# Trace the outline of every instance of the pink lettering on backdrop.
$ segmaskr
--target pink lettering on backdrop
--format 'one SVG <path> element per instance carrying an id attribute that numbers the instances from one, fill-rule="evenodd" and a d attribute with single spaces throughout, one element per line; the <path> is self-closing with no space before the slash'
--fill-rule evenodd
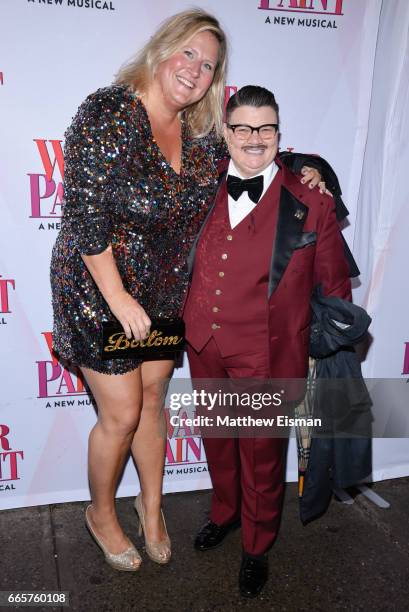
<path id="1" fill-rule="evenodd" d="M 260 0 L 259 9 L 264 10 L 290 11 L 309 12 L 322 14 L 339 15 L 343 15 L 343 0 Z"/>
<path id="2" fill-rule="evenodd" d="M 15 280 L 11 279 L 2 279 L 0 274 L 0 313 L 10 313 L 11 311 L 9 307 L 9 290 L 10 286 L 15 290 Z"/>

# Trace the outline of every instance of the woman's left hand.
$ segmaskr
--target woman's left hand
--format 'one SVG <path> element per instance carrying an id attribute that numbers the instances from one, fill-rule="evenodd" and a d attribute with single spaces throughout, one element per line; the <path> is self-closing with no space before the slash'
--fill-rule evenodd
<path id="1" fill-rule="evenodd" d="M 318 185 L 321 194 L 326 194 L 332 196 L 331 192 L 326 189 L 325 183 L 322 179 L 321 175 L 317 169 L 307 166 L 303 166 L 301 173 L 303 177 L 300 182 L 304 184 L 309 183 L 309 188 L 312 189 Z"/>

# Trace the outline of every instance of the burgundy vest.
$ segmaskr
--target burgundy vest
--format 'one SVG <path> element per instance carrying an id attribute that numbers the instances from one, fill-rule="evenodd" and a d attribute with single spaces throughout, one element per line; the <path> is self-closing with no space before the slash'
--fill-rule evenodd
<path id="1" fill-rule="evenodd" d="M 269 351 L 268 324 L 268 282 L 276 225 L 281 183 L 281 172 L 279 170 L 267 191 L 257 205 L 233 230 L 230 226 L 226 182 L 222 184 L 212 212 L 199 240 L 195 256 L 192 281 L 185 307 L 184 313 L 187 340 L 198 353 L 213 335 L 222 356 L 226 357 L 245 352 Z"/>

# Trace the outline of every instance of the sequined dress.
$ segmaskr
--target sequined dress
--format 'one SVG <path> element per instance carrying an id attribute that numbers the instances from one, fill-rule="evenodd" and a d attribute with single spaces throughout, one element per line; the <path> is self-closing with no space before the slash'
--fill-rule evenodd
<path id="1" fill-rule="evenodd" d="M 142 101 L 124 87 L 111 86 L 91 94 L 80 107 L 65 136 L 64 210 L 61 229 L 53 249 L 51 265 L 51 280 L 54 316 L 53 344 L 55 352 L 63 359 L 76 365 L 88 367 L 103 373 L 120 374 L 136 368 L 139 364 L 137 360 L 124 359 L 104 361 L 100 360 L 101 323 L 114 318 L 81 258 L 81 254 L 100 254 L 110 245 L 125 288 L 144 308 L 150 318 L 164 317 L 171 318 L 179 316 L 188 281 L 186 261 L 189 251 L 214 197 L 217 184 L 217 162 L 225 153 L 224 147 L 212 134 L 203 138 L 191 138 L 186 124 L 182 124 L 182 159 L 180 175 L 176 173 L 163 156 L 152 135 L 149 119 Z"/>

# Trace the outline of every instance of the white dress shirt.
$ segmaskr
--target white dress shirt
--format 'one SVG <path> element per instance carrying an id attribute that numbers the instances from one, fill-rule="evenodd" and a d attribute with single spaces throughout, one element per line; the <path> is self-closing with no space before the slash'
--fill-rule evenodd
<path id="1" fill-rule="evenodd" d="M 238 199 L 237 201 L 232 198 L 232 196 L 228 195 L 228 208 L 230 224 L 232 229 L 238 225 L 257 205 L 249 197 L 247 191 L 244 191 Z M 263 176 L 263 192 L 259 201 L 260 201 L 275 177 L 278 170 L 277 164 L 274 161 L 259 175 Z M 228 168 L 228 174 L 243 179 L 247 178 L 242 176 L 231 159 Z"/>

